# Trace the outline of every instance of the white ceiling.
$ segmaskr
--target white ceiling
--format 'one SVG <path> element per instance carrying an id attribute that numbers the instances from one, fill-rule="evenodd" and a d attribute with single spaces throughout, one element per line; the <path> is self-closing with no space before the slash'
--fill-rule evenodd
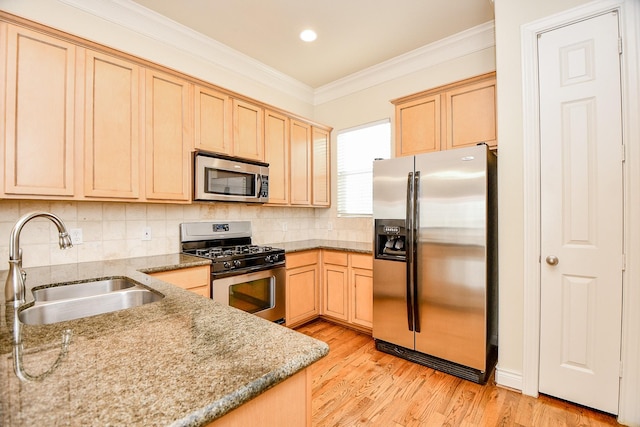
<path id="1" fill-rule="evenodd" d="M 494 19 L 492 0 L 181 0 L 133 0 L 139 4 L 205 35 L 261 62 L 315 89 L 362 70 L 431 43 Z M 319 35 L 314 43 L 303 43 L 297 36 L 304 28 L 313 28 Z"/>

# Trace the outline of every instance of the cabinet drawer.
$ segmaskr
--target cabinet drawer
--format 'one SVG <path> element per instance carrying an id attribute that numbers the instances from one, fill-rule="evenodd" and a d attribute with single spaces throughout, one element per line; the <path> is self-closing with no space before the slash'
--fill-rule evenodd
<path id="1" fill-rule="evenodd" d="M 351 266 L 355 268 L 368 269 L 372 269 L 373 257 L 372 255 L 355 254 L 351 254 Z"/>
<path id="2" fill-rule="evenodd" d="M 308 251 L 286 254 L 286 268 L 288 269 L 295 268 L 303 266 L 317 264 L 318 262 L 318 251 L 312 250 Z"/>
<path id="3" fill-rule="evenodd" d="M 206 286 L 208 287 L 210 278 L 210 266 L 195 266 L 197 267 L 192 267 L 153 273 L 149 275 L 185 289 L 189 289 Z"/>
<path id="4" fill-rule="evenodd" d="M 330 264 L 346 266 L 348 265 L 348 254 L 345 252 L 323 251 L 323 263 Z"/>

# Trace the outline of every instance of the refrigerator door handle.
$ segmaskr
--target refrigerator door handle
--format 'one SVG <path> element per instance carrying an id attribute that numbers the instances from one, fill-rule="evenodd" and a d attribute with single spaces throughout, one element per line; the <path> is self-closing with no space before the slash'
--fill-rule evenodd
<path id="1" fill-rule="evenodd" d="M 412 216 L 414 207 L 413 206 L 414 197 L 413 196 L 414 190 L 413 185 L 414 181 L 413 172 L 409 172 L 407 179 L 406 210 L 406 231 L 407 241 L 405 242 L 406 246 L 406 295 L 407 313 L 408 329 L 413 332 L 414 328 L 413 301 L 412 293 L 413 287 L 413 276 L 412 272 L 413 260 L 412 224 L 413 220 Z"/>
<path id="2" fill-rule="evenodd" d="M 420 171 L 416 171 L 414 175 L 413 196 L 413 219 L 411 235 L 413 257 L 412 268 L 413 268 L 412 275 L 413 290 L 412 294 L 413 304 L 413 318 L 414 329 L 416 333 L 420 332 L 419 300 L 418 293 L 418 274 L 419 270 L 418 261 L 419 260 L 418 251 L 419 246 L 418 241 L 420 210 L 419 202 L 420 190 Z"/>

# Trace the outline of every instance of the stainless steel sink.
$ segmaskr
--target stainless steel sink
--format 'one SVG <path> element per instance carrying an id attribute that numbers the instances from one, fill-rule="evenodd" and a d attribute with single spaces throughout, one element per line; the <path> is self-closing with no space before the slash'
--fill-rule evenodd
<path id="1" fill-rule="evenodd" d="M 123 277 L 115 278 L 65 285 L 34 289 L 32 292 L 35 301 L 47 301 L 92 296 L 131 288 L 137 286 L 135 282 Z"/>
<path id="2" fill-rule="evenodd" d="M 34 291 L 35 304 L 19 312 L 18 317 L 22 323 L 32 325 L 41 325 L 88 317 L 131 308 L 158 301 L 165 297 L 161 294 L 143 287 L 126 278 L 116 278 L 118 279 L 99 280 L 69 285 L 65 285 L 39 289 Z"/>

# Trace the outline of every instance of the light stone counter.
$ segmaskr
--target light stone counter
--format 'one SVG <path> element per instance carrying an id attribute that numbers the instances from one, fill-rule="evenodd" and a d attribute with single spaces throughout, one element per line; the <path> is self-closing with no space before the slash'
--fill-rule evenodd
<path id="1" fill-rule="evenodd" d="M 0 324 L 0 370 L 2 377 L 0 388 L 0 424 L 4 426 L 64 425 L 81 426 L 202 426 L 220 417 L 323 357 L 329 351 L 326 344 L 296 332 L 173 286 L 143 273 L 207 264 L 208 260 L 176 254 L 172 255 L 44 267 L 27 269 L 27 288 L 48 284 L 120 276 L 125 276 L 165 295 L 161 301 L 130 309 L 77 320 L 41 326 L 22 325 L 22 364 L 27 375 L 38 376 L 53 367 L 52 372 L 40 381 L 22 381 L 14 374 L 11 332 L 14 311 L 2 304 Z M 65 330 L 71 335 L 68 353 L 56 364 Z M 4 285 L 7 270 L 0 272 L 0 284 Z M 32 298 L 28 289 L 27 300 Z"/>

